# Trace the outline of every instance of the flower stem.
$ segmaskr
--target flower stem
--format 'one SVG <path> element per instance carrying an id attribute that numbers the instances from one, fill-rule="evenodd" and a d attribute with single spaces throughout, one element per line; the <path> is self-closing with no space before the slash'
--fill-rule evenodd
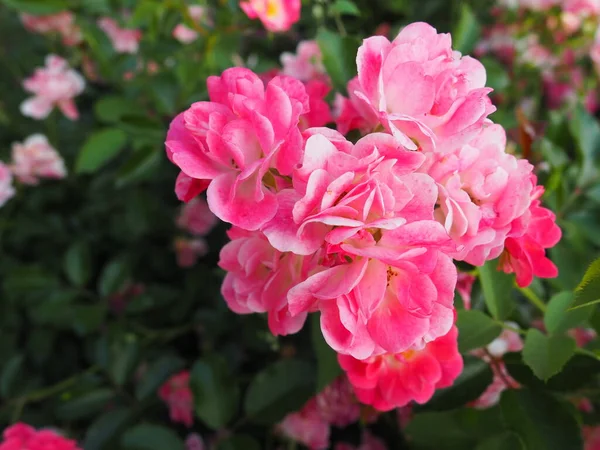
<path id="1" fill-rule="evenodd" d="M 525 287 L 518 287 L 518 289 L 528 300 L 528 301 L 542 312 L 545 313 L 547 308 L 545 303 L 535 294 L 531 288 Z"/>

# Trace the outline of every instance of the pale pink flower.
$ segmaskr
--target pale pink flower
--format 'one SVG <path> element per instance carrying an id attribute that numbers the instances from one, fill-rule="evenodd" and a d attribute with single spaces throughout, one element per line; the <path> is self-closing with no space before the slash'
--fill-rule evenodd
<path id="1" fill-rule="evenodd" d="M 542 207 L 540 199 L 544 191 L 543 186 L 536 186 L 531 195 L 531 204 L 528 211 L 518 220 L 519 224 L 512 227 L 519 231 L 514 234 L 510 233 L 505 243 L 505 248 L 500 261 L 500 268 L 507 273 L 516 273 L 516 283 L 521 287 L 528 286 L 532 281 L 534 276 L 545 278 L 552 278 L 558 276 L 558 269 L 551 260 L 546 257 L 545 249 L 553 247 L 560 239 L 562 233 L 556 222 L 556 215 L 548 209 Z M 535 185 L 536 179 L 532 174 L 532 179 Z"/>
<path id="2" fill-rule="evenodd" d="M 300 18 L 301 0 L 249 0 L 240 2 L 240 6 L 250 19 L 260 19 L 266 29 L 275 32 L 280 32 L 289 30 L 293 24 L 297 22 Z"/>
<path id="3" fill-rule="evenodd" d="M 75 23 L 75 15 L 69 11 L 63 11 L 52 15 L 37 16 L 26 14 L 21 14 L 21 19 L 26 29 L 36 33 L 43 34 L 58 33 L 62 38 L 63 44 L 67 46 L 75 46 L 81 43 L 83 39 L 81 29 Z"/>
<path id="4" fill-rule="evenodd" d="M 517 42 L 513 34 L 516 34 L 516 30 L 512 27 L 502 23 L 498 23 L 491 26 L 483 31 L 484 37 L 478 42 L 474 52 L 475 55 L 479 57 L 487 54 L 495 54 L 500 60 L 506 64 L 512 64 L 516 51 L 515 46 Z"/>
<path id="5" fill-rule="evenodd" d="M 75 441 L 66 438 L 58 434 L 54 431 L 45 429 L 37 430 L 30 426 L 23 423 L 17 423 L 4 430 L 3 435 L 4 440 L 0 444 L 0 450 L 81 450 Z"/>
<path id="6" fill-rule="evenodd" d="M 515 221 L 526 213 L 529 206 L 535 181 L 531 177 L 533 166 L 525 160 L 518 160 L 512 155 L 505 152 L 506 142 L 506 133 L 500 125 L 489 125 L 482 128 L 472 141 L 450 152 L 442 153 L 427 153 L 427 163 L 421 169 L 437 180 L 439 192 L 438 203 L 440 207 L 436 209 L 435 218 L 441 223 L 457 245 L 457 251 L 452 255 L 454 259 L 463 260 L 477 266 L 483 265 L 485 261 L 497 258 L 503 250 L 505 241 L 509 233 L 515 233 Z"/>
<path id="7" fill-rule="evenodd" d="M 189 385 L 190 375 L 190 371 L 182 371 L 168 379 L 159 389 L 158 396 L 166 403 L 169 408 L 170 416 L 171 420 L 175 423 L 181 423 L 185 425 L 189 428 L 193 423 L 193 395 Z"/>
<path id="8" fill-rule="evenodd" d="M 191 267 L 196 264 L 197 260 L 208 253 L 208 246 L 205 240 L 201 238 L 192 239 L 182 238 L 177 238 L 174 244 L 177 260 L 178 267 L 186 268 Z"/>
<path id="9" fill-rule="evenodd" d="M 113 19 L 108 17 L 105 17 L 98 20 L 97 24 L 108 36 L 114 48 L 117 53 L 128 53 L 133 54 L 137 53 L 142 35 L 141 31 L 136 29 L 131 29 L 121 28 L 117 22 Z"/>
<path id="10" fill-rule="evenodd" d="M 454 326 L 447 335 L 438 338 L 420 349 L 411 349 L 401 353 L 394 354 L 390 353 L 371 357 L 361 361 L 347 355 L 338 355 L 338 360 L 341 366 L 345 370 L 358 398 L 361 402 L 374 406 L 377 410 L 385 411 L 406 405 L 412 401 L 422 404 L 428 401 L 433 395 L 436 389 L 447 387 L 451 385 L 461 372 L 463 368 L 463 361 L 457 346 L 457 330 Z"/>
<path id="11" fill-rule="evenodd" d="M 587 425 L 583 427 L 582 431 L 584 439 L 584 450 L 600 450 L 600 426 L 591 427 Z"/>
<path id="12" fill-rule="evenodd" d="M 458 272 L 456 290 L 462 298 L 464 307 L 466 310 L 471 309 L 471 293 L 473 284 L 477 278 L 475 276 L 464 272 Z"/>
<path id="13" fill-rule="evenodd" d="M 171 124 L 166 140 L 167 156 L 189 177 L 200 180 L 208 180 L 207 200 L 211 210 L 221 219 L 248 230 L 256 230 L 274 217 L 278 209 L 278 200 L 275 192 L 290 182 L 290 176 L 302 155 L 302 137 L 298 126 L 301 115 L 308 112 L 309 100 L 304 86 L 300 81 L 287 77 L 276 77 L 265 86 L 257 75 L 245 68 L 231 68 L 222 73 L 222 77 L 208 77 L 208 90 L 211 101 L 194 103 L 189 109 L 175 118 Z"/>
<path id="14" fill-rule="evenodd" d="M 383 36 L 368 37 L 359 49 L 357 58 L 358 76 L 347 85 L 350 98 L 357 110 L 373 128 L 381 125 L 395 136 L 403 146 L 409 149 L 435 149 L 444 141 L 447 147 L 453 148 L 471 139 L 479 130 L 489 114 L 496 110 L 487 96 L 491 90 L 485 87 L 486 73 L 482 64 L 470 57 L 461 57 L 459 52 L 452 52 L 450 35 L 437 33 L 435 29 L 424 23 L 414 23 L 405 27 L 391 43 Z"/>
<path id="15" fill-rule="evenodd" d="M 206 236 L 212 229 L 217 224 L 218 220 L 215 215 L 211 212 L 205 200 L 200 197 L 196 197 L 182 207 L 176 221 L 178 227 L 189 232 L 191 234 L 197 236 Z"/>
<path id="16" fill-rule="evenodd" d="M 176 26 L 173 31 L 173 37 L 182 43 L 188 44 L 194 41 L 199 37 L 198 32 L 181 23 Z M 203 19 L 206 19 L 206 8 L 198 5 L 194 5 L 188 7 L 189 14 L 193 21 L 200 24 Z"/>
<path id="17" fill-rule="evenodd" d="M 199 434 L 195 433 L 189 434 L 185 442 L 186 450 L 205 450 L 206 448 L 204 442 L 202 438 Z"/>
<path id="18" fill-rule="evenodd" d="M 558 4 L 562 0 L 501 0 L 511 6 L 518 5 L 519 7 L 536 11 L 544 11 L 549 9 Z"/>
<path id="19" fill-rule="evenodd" d="M 1 162 L 0 163 L 0 207 L 4 205 L 7 201 L 15 195 L 15 190 L 13 186 L 13 178 L 12 173 L 8 166 Z"/>
<path id="20" fill-rule="evenodd" d="M 277 429 L 285 436 L 293 440 L 300 442 L 311 450 L 324 450 L 329 447 L 330 425 L 320 414 L 314 399 L 310 399 L 299 412 L 289 414 L 277 425 Z"/>
<path id="21" fill-rule="evenodd" d="M 357 447 L 349 444 L 341 443 L 336 444 L 333 450 L 387 450 L 388 447 L 385 445 L 384 441 L 372 434 L 368 430 L 364 430 L 362 436 L 362 440 L 361 444 Z"/>
<path id="22" fill-rule="evenodd" d="M 491 365 L 494 375 L 492 383 L 490 384 L 479 398 L 469 404 L 470 406 L 479 409 L 486 409 L 498 404 L 502 392 L 508 389 L 517 389 L 520 385 L 509 374 L 505 366 L 500 360 Z"/>
<path id="23" fill-rule="evenodd" d="M 520 352 L 523 348 L 523 342 L 521 337 L 517 331 L 513 331 L 520 329 L 519 325 L 513 322 L 508 321 L 504 323 L 515 330 L 504 328 L 500 335 L 496 338 L 484 348 L 477 349 L 471 352 L 474 355 L 493 365 L 496 361 L 501 359 L 507 352 Z"/>
<path id="24" fill-rule="evenodd" d="M 600 0 L 564 0 L 564 4 L 562 6 L 563 11 L 582 17 L 594 16 L 600 14 Z"/>
<path id="25" fill-rule="evenodd" d="M 38 184 L 40 178 L 63 179 L 67 173 L 63 159 L 47 140 L 46 136 L 39 134 L 30 135 L 23 143 L 14 143 L 12 146 L 12 160 L 11 169 L 16 178 L 22 183 L 32 185 Z"/>
<path id="26" fill-rule="evenodd" d="M 74 70 L 69 68 L 67 61 L 57 55 L 48 55 L 45 62 L 46 66 L 42 68 L 37 68 L 32 76 L 23 81 L 23 87 L 27 91 L 35 95 L 24 101 L 20 107 L 22 114 L 35 119 L 43 119 L 47 117 L 54 107 L 58 107 L 66 117 L 74 121 L 80 116 L 73 99 L 85 89 L 85 82 L 82 76 Z"/>
<path id="27" fill-rule="evenodd" d="M 269 326 L 273 334 L 280 335 L 295 333 L 301 329 L 307 317 L 307 312 L 291 316 L 288 309 L 287 294 L 290 288 L 306 278 L 316 265 L 316 257 L 304 257 L 290 253 L 282 253 L 273 248 L 260 232 L 248 232 L 233 227 L 228 233 L 232 240 L 221 249 L 219 266 L 228 272 L 223 282 L 221 292 L 230 309 L 238 314 L 261 313 L 268 313 Z"/>
<path id="28" fill-rule="evenodd" d="M 345 427 L 359 420 L 360 414 L 360 405 L 354 395 L 353 389 L 346 376 L 340 376 L 322 390 L 315 398 L 318 410 L 324 420 L 337 427 Z"/>
<path id="29" fill-rule="evenodd" d="M 317 42 L 313 40 L 308 41 L 302 41 L 297 45 L 296 53 L 284 52 L 280 58 L 282 66 L 282 74 L 296 78 L 304 82 L 307 82 L 314 79 L 323 78 L 327 75 L 322 62 L 322 55 Z"/>

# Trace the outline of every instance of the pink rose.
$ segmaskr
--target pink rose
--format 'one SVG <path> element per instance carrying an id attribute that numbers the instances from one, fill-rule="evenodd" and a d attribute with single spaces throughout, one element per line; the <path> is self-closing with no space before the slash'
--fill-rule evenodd
<path id="1" fill-rule="evenodd" d="M 136 29 L 129 29 L 121 28 L 115 20 L 109 17 L 105 17 L 98 20 L 97 24 L 108 36 L 114 48 L 117 53 L 127 53 L 134 54 L 138 52 L 139 45 L 142 35 L 141 31 Z"/>
<path id="2" fill-rule="evenodd" d="M 15 195 L 15 190 L 13 186 L 13 179 L 12 174 L 8 166 L 1 162 L 0 163 L 0 207 L 4 205 L 7 201 Z"/>
<path id="3" fill-rule="evenodd" d="M 67 46 L 75 46 L 81 43 L 83 39 L 81 29 L 75 23 L 75 15 L 69 11 L 63 11 L 55 14 L 42 16 L 37 16 L 26 14 L 21 14 L 21 19 L 26 29 L 33 32 L 41 34 L 58 33 L 62 38 L 63 44 Z"/>
<path id="4" fill-rule="evenodd" d="M 296 54 L 287 52 L 283 53 L 280 58 L 282 66 L 282 74 L 293 77 L 301 81 L 306 82 L 316 79 L 326 78 L 326 72 L 322 62 L 322 55 L 319 47 L 316 41 L 302 41 L 298 44 Z"/>
<path id="5" fill-rule="evenodd" d="M 45 136 L 40 134 L 30 135 L 23 143 L 14 143 L 12 147 L 12 162 L 11 169 L 16 178 L 22 183 L 33 185 L 38 184 L 40 178 L 62 179 L 66 177 L 67 173 L 63 159 L 58 153 L 50 144 Z"/>
<path id="6" fill-rule="evenodd" d="M 159 397 L 168 405 L 171 419 L 173 423 L 181 423 L 185 425 L 189 428 L 193 423 L 193 395 L 189 385 L 190 371 L 184 371 L 170 377 L 160 388 L 158 392 Z"/>
<path id="7" fill-rule="evenodd" d="M 46 450 L 50 449 L 55 450 L 81 450 L 75 441 L 66 438 L 50 430 L 36 430 L 30 426 L 22 423 L 18 423 L 6 429 L 3 433 L 4 440 L 0 444 L 0 450 Z"/>
<path id="8" fill-rule="evenodd" d="M 553 247 L 560 239 L 562 234 L 561 230 L 556 223 L 556 215 L 548 209 L 541 207 L 540 199 L 545 189 L 541 186 L 536 186 L 531 195 L 531 204 L 527 213 L 517 221 L 518 225 L 512 227 L 518 231 L 509 233 L 505 243 L 505 249 L 500 260 L 500 268 L 507 273 L 516 273 L 516 283 L 521 287 L 528 286 L 532 281 L 534 276 L 545 278 L 552 278 L 558 276 L 558 270 L 552 261 L 545 256 L 545 249 Z M 535 176 L 531 175 L 535 184 Z"/>
<path id="9" fill-rule="evenodd" d="M 505 241 L 509 233 L 514 231 L 515 221 L 527 212 L 530 202 L 530 198 L 534 183 L 531 178 L 533 166 L 525 160 L 517 160 L 513 155 L 506 153 L 506 133 L 500 125 L 490 125 L 481 129 L 472 141 L 450 152 L 442 153 L 427 153 L 427 163 L 421 169 L 437 180 L 439 192 L 438 202 L 440 206 L 435 213 L 436 218 L 444 227 L 457 246 L 457 251 L 452 255 L 454 259 L 466 261 L 474 265 L 483 265 L 485 261 L 497 258 L 503 250 Z"/>
<path id="10" fill-rule="evenodd" d="M 182 43 L 188 44 L 194 41 L 198 38 L 198 32 L 181 23 L 176 26 L 173 31 L 173 37 Z M 193 21 L 200 24 L 203 19 L 206 19 L 206 8 L 198 5 L 188 7 L 189 14 Z"/>
<path id="11" fill-rule="evenodd" d="M 286 77 L 276 77 L 265 86 L 257 75 L 245 68 L 233 68 L 225 71 L 221 77 L 208 77 L 208 90 L 211 101 L 195 103 L 186 111 L 175 118 L 170 127 L 166 140 L 167 156 L 190 178 L 208 181 L 207 199 L 211 210 L 221 219 L 248 230 L 255 230 L 274 217 L 278 209 L 278 202 L 275 192 L 290 182 L 290 175 L 302 155 L 302 137 L 298 127 L 300 116 L 308 111 L 308 96 L 302 82 Z"/>
<path id="12" fill-rule="evenodd" d="M 289 30 L 293 24 L 297 22 L 300 18 L 301 0 L 249 0 L 240 2 L 240 6 L 250 19 L 260 19 L 266 29 L 275 32 L 280 32 Z"/>
<path id="13" fill-rule="evenodd" d="M 359 400 L 382 411 L 386 411 L 403 406 L 412 401 L 422 404 L 427 402 L 433 395 L 436 389 L 447 387 L 451 385 L 461 372 L 463 368 L 463 362 L 457 346 L 457 330 L 454 326 L 449 333 L 431 342 L 424 347 L 412 349 L 396 354 L 389 353 L 371 357 L 365 360 L 359 360 L 347 355 L 338 355 L 338 360 L 341 366 L 345 370 Z"/>
<path id="14" fill-rule="evenodd" d="M 316 257 L 304 257 L 290 253 L 282 253 L 273 248 L 261 233 L 251 232 L 233 228 L 228 233 L 232 240 L 221 249 L 219 266 L 228 272 L 224 280 L 221 291 L 230 309 L 238 314 L 261 313 L 268 313 L 269 326 L 273 334 L 278 335 L 292 334 L 300 330 L 307 316 L 306 312 L 292 316 L 289 312 L 287 298 L 289 289 L 307 277 L 316 266 Z"/>
<path id="15" fill-rule="evenodd" d="M 218 220 L 215 215 L 211 212 L 205 200 L 199 197 L 196 197 L 186 204 L 182 206 L 181 210 L 176 222 L 178 227 L 196 236 L 206 236 L 212 229 L 217 224 Z"/>
<path id="16" fill-rule="evenodd" d="M 205 240 L 201 238 L 191 239 L 180 238 L 176 239 L 174 244 L 176 253 L 178 266 L 182 268 L 186 268 L 194 266 L 199 258 L 206 255 L 208 252 L 208 246 Z"/>
<path id="17" fill-rule="evenodd" d="M 405 27 L 392 43 L 382 36 L 367 38 L 359 49 L 357 58 L 358 76 L 348 84 L 348 91 L 355 108 L 373 128 L 381 125 L 392 133 L 402 145 L 409 149 L 434 149 L 444 142 L 447 147 L 453 148 L 469 140 L 476 135 L 489 114 L 496 110 L 487 96 L 491 90 L 485 87 L 486 75 L 484 66 L 472 57 L 461 57 L 459 53 L 452 51 L 450 34 L 437 34 L 435 29 L 424 23 L 414 23 Z"/>
<path id="18" fill-rule="evenodd" d="M 322 418 L 314 399 L 312 399 L 298 412 L 288 414 L 277 427 L 280 432 L 285 436 L 301 443 L 311 450 L 326 450 L 329 446 L 330 424 Z"/>
<path id="19" fill-rule="evenodd" d="M 316 403 L 320 414 L 324 420 L 333 425 L 339 427 L 345 427 L 359 420 L 360 416 L 360 405 L 355 396 L 351 385 L 345 376 L 340 376 L 322 390 L 315 398 Z"/>
<path id="20" fill-rule="evenodd" d="M 34 96 L 24 101 L 20 108 L 23 115 L 37 119 L 43 119 L 47 117 L 54 107 L 58 107 L 66 117 L 74 121 L 80 116 L 73 99 L 85 89 L 85 82 L 82 76 L 74 70 L 69 68 L 67 61 L 55 55 L 48 55 L 46 59 L 46 66 L 35 70 L 34 74 L 22 82 L 25 90 L 34 94 Z"/>

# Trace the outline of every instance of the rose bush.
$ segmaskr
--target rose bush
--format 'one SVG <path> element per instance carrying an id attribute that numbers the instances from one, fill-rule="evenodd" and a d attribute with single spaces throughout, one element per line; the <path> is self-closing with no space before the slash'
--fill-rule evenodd
<path id="1" fill-rule="evenodd" d="M 375 449 L 597 449 L 598 443 L 600 293 L 600 125 L 597 117 L 600 5 L 597 1 L 477 1 L 221 0 L 0 0 L 0 201 L 0 420 L 3 433 L 0 449 L 28 450 L 57 449 Z"/>

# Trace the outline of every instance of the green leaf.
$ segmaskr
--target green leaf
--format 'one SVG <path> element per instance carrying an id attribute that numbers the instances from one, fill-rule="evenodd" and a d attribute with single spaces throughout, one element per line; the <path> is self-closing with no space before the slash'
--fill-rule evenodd
<path id="1" fill-rule="evenodd" d="M 76 304 L 71 307 L 70 316 L 71 327 L 78 335 L 83 336 L 96 331 L 101 327 L 105 320 L 108 313 L 108 303 L 100 301 L 95 304 Z"/>
<path id="2" fill-rule="evenodd" d="M 109 372 L 114 383 L 118 386 L 123 386 L 129 379 L 135 369 L 139 357 L 140 349 L 138 339 L 134 334 L 126 334 L 112 344 L 111 349 L 111 359 L 109 367 Z"/>
<path id="3" fill-rule="evenodd" d="M 66 0 L 1 0 L 2 3 L 19 11 L 20 12 L 36 15 L 45 15 L 63 11 L 64 10 L 70 8 Z"/>
<path id="4" fill-rule="evenodd" d="M 319 314 L 313 314 L 311 320 L 311 332 L 312 344 L 317 360 L 317 386 L 316 391 L 317 393 L 322 390 L 336 378 L 343 373 L 341 368 L 338 363 L 336 353 L 325 341 L 321 332 Z"/>
<path id="5" fill-rule="evenodd" d="M 573 355 L 576 347 L 574 340 L 567 336 L 557 335 L 547 336 L 537 329 L 532 328 L 527 331 L 523 353 L 523 360 L 532 370 L 537 377 L 545 381 L 557 373 L 558 373 Z"/>
<path id="6" fill-rule="evenodd" d="M 481 410 L 470 408 L 463 408 L 451 411 L 437 412 L 429 412 L 416 414 L 406 428 L 406 434 L 415 448 L 422 449 L 462 450 L 473 449 L 479 441 L 504 431 L 500 410 L 497 406 L 492 408 Z"/>
<path id="7" fill-rule="evenodd" d="M 220 441 L 217 445 L 216 450 L 261 450 L 260 444 L 253 438 L 247 435 L 235 435 Z"/>
<path id="8" fill-rule="evenodd" d="M 10 398 L 16 395 L 15 389 L 17 384 L 21 379 L 24 360 L 24 355 L 20 354 L 14 356 L 7 361 L 0 376 L 0 395 L 4 398 Z"/>
<path id="9" fill-rule="evenodd" d="M 507 88 L 510 84 L 510 77 L 504 65 L 494 58 L 486 57 L 480 59 L 486 69 L 487 77 L 487 81 L 486 85 L 494 89 L 494 91 L 499 92 Z"/>
<path id="10" fill-rule="evenodd" d="M 556 334 L 563 333 L 568 330 L 577 326 L 588 319 L 592 311 L 592 308 L 569 309 L 574 300 L 574 294 L 568 291 L 564 291 L 554 295 L 547 304 L 547 309 L 544 315 L 544 324 L 547 330 L 551 334 Z"/>
<path id="11" fill-rule="evenodd" d="M 493 373 L 488 363 L 480 358 L 469 355 L 464 357 L 464 368 L 459 376 L 450 387 L 437 390 L 434 395 L 422 408 L 428 410 L 445 410 L 458 408 L 478 398 L 487 388 L 493 382 Z"/>
<path id="12" fill-rule="evenodd" d="M 166 355 L 154 362 L 148 369 L 140 381 L 136 385 L 136 397 L 138 400 L 142 400 L 156 393 L 158 389 L 170 376 L 183 369 L 185 362 L 179 357 L 171 355 Z"/>
<path id="13" fill-rule="evenodd" d="M 500 320 L 505 320 L 510 314 L 514 307 L 514 303 L 512 298 L 513 282 L 513 276 L 504 273 L 498 270 L 498 260 L 489 261 L 483 266 L 479 268 L 479 276 L 486 305 L 493 317 Z"/>
<path id="14" fill-rule="evenodd" d="M 523 442 L 520 437 L 516 433 L 510 432 L 507 432 L 494 436 L 482 442 L 477 446 L 475 450 L 527 450 Z"/>
<path id="15" fill-rule="evenodd" d="M 459 351 L 464 354 L 471 350 L 483 347 L 492 342 L 495 338 L 499 336 L 502 330 L 502 326 L 481 311 L 473 310 L 462 310 L 458 312 L 457 325 L 459 332 L 458 339 Z"/>
<path id="16" fill-rule="evenodd" d="M 586 271 L 583 278 L 575 290 L 575 300 L 572 309 L 584 308 L 587 306 L 600 302 L 600 258 L 593 261 Z"/>
<path id="17" fill-rule="evenodd" d="M 263 424 L 275 423 L 282 419 L 287 413 L 300 409 L 303 405 L 315 393 L 314 369 L 311 365 L 303 361 L 287 359 L 274 363 L 256 375 L 251 382 L 246 395 L 244 405 L 246 414 L 256 422 Z"/>
<path id="18" fill-rule="evenodd" d="M 100 100 L 95 103 L 94 108 L 95 115 L 100 121 L 108 123 L 118 123 L 124 115 L 135 114 L 139 111 L 139 106 L 130 100 L 123 97 L 115 96 L 105 96 L 100 98 Z"/>
<path id="19" fill-rule="evenodd" d="M 119 154 L 125 145 L 127 138 L 125 132 L 119 129 L 113 128 L 103 130 L 93 133 L 84 144 L 78 156 L 75 168 L 76 173 L 92 173 L 98 170 Z"/>
<path id="20" fill-rule="evenodd" d="M 239 387 L 232 378 L 223 359 L 215 356 L 198 359 L 192 368 L 190 382 L 191 388 L 194 394 L 194 398 L 196 415 L 205 423 L 213 429 L 220 428 L 229 422 L 237 411 L 239 395 Z"/>
<path id="21" fill-rule="evenodd" d="M 569 129 L 575 140 L 581 160 L 581 172 L 577 178 L 578 186 L 586 185 L 598 176 L 597 162 L 600 157 L 600 126 L 595 118 L 587 112 L 584 106 L 579 104 L 574 110 L 569 121 Z"/>
<path id="22" fill-rule="evenodd" d="M 530 367 L 524 364 L 521 353 L 508 353 L 503 356 L 503 361 L 510 375 L 522 385 L 533 388 L 561 392 L 574 392 L 584 387 L 593 380 L 596 375 L 600 373 L 600 361 L 583 355 L 575 354 L 567 363 L 558 374 L 555 375 L 545 382 L 536 377 Z"/>
<path id="23" fill-rule="evenodd" d="M 452 34 L 453 46 L 454 48 L 464 54 L 470 53 L 474 48 L 479 39 L 481 31 L 481 26 L 479 23 L 477 18 L 467 3 L 462 3 L 460 17 L 457 26 Z"/>
<path id="24" fill-rule="evenodd" d="M 130 184 L 151 178 L 156 172 L 159 167 L 163 157 L 163 153 L 155 148 L 149 147 L 144 147 L 133 154 L 120 168 L 117 174 L 116 183 L 116 188 L 121 188 Z"/>
<path id="25" fill-rule="evenodd" d="M 183 442 L 176 433 L 172 430 L 163 426 L 147 424 L 140 424 L 126 431 L 120 440 L 121 446 L 128 450 L 185 450 L 185 446 Z"/>
<path id="26" fill-rule="evenodd" d="M 519 435 L 524 444 L 526 449 L 563 450 L 580 450 L 582 446 L 581 434 L 576 420 L 563 406 L 557 399 L 547 393 L 526 389 L 508 390 L 502 394 L 500 405 L 505 422 L 510 429 Z"/>
<path id="27" fill-rule="evenodd" d="M 64 270 L 70 282 L 74 285 L 80 287 L 85 286 L 91 277 L 91 259 L 89 247 L 84 242 L 76 242 L 70 246 L 65 255 L 64 264 Z"/>
<path id="28" fill-rule="evenodd" d="M 129 266 L 123 258 L 116 258 L 109 262 L 103 269 L 98 282 L 98 290 L 101 296 L 107 296 L 118 292 L 125 284 L 130 277 Z"/>
<path id="29" fill-rule="evenodd" d="M 334 4 L 330 7 L 330 11 L 334 13 L 345 15 L 349 15 L 360 16 L 360 11 L 358 7 L 352 1 L 348 0 L 336 0 Z"/>
<path id="30" fill-rule="evenodd" d="M 108 450 L 116 447 L 108 447 L 107 445 L 115 439 L 130 420 L 132 416 L 131 411 L 125 408 L 118 408 L 101 415 L 98 419 L 94 421 L 88 429 L 85 436 L 82 447 L 88 450 Z"/>
<path id="31" fill-rule="evenodd" d="M 105 388 L 101 388 L 86 393 L 73 398 L 63 398 L 61 402 L 57 407 L 55 411 L 56 416 L 61 420 L 68 421 L 73 421 L 91 418 L 103 411 L 107 404 L 115 398 L 115 394 L 111 389 Z"/>
<path id="32" fill-rule="evenodd" d="M 337 33 L 320 27 L 316 38 L 323 57 L 323 63 L 329 75 L 336 90 L 342 93 L 346 93 L 346 86 L 349 80 L 353 78 L 356 74 L 356 56 L 359 43 L 353 38 L 347 37 L 343 37 Z"/>

